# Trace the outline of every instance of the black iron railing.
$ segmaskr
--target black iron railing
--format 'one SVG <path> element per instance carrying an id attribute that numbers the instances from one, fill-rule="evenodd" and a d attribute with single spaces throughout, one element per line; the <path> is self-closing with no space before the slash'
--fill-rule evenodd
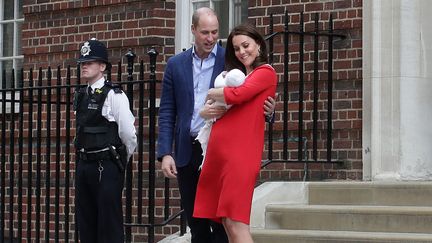
<path id="1" fill-rule="evenodd" d="M 272 163 L 304 163 L 304 181 L 308 176 L 308 164 L 313 163 L 323 164 L 324 163 L 343 163 L 342 161 L 332 160 L 332 122 L 333 76 L 333 38 L 345 38 L 345 36 L 333 33 L 333 16 L 330 14 L 328 25 L 328 30 L 319 30 L 319 13 L 314 14 L 314 30 L 309 32 L 305 32 L 304 13 L 300 13 L 300 21 L 296 31 L 290 30 L 288 12 L 286 11 L 284 17 L 284 30 L 279 32 L 274 32 L 273 14 L 270 15 L 269 33 L 265 38 L 269 44 L 269 62 L 273 65 L 274 55 L 274 40 L 279 35 L 283 35 L 283 79 L 282 83 L 283 87 L 282 91 L 283 110 L 281 113 L 283 126 L 282 133 L 282 158 L 276 159 L 273 158 L 273 148 L 274 138 L 273 124 L 270 123 L 268 127 L 268 153 L 267 158 L 263 160 L 262 167 L 263 168 Z M 318 123 L 319 119 L 318 115 L 319 85 L 319 54 L 320 50 L 319 45 L 320 38 L 326 38 L 328 43 L 326 52 L 328 53 L 327 66 L 327 114 L 326 159 L 319 159 L 318 152 Z M 313 36 L 314 49 L 313 50 L 313 101 L 312 122 L 313 126 L 312 131 L 312 159 L 309 159 L 307 148 L 308 138 L 304 133 L 305 132 L 303 115 L 305 111 L 304 105 L 305 83 L 305 60 L 304 56 L 305 48 L 305 36 Z M 298 66 L 298 73 L 299 77 L 298 84 L 298 117 L 297 121 L 288 118 L 291 111 L 288 108 L 290 101 L 289 95 L 291 91 L 289 88 L 289 65 L 290 45 L 298 44 L 298 53 L 299 57 Z M 288 149 L 288 142 L 297 142 L 297 158 L 288 158 Z M 297 122 L 297 136 L 289 136 L 288 122 Z M 290 37 L 294 35 L 299 37 L 298 43 L 290 43 Z"/>

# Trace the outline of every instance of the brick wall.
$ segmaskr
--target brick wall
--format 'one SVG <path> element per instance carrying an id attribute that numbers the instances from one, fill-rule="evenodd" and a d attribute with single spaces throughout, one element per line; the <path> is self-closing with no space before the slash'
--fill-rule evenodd
<path id="1" fill-rule="evenodd" d="M 319 13 L 319 23 L 320 29 L 328 29 L 329 17 L 332 13 L 334 24 L 334 32 L 345 35 L 346 39 L 335 39 L 333 54 L 334 61 L 333 70 L 333 148 L 332 159 L 344 161 L 344 166 L 328 165 L 322 166 L 318 164 L 309 165 L 309 180 L 334 179 L 345 179 L 362 180 L 361 130 L 362 118 L 362 0 L 258 0 L 249 2 L 249 21 L 257 25 L 263 34 L 269 33 L 269 15 L 273 13 L 274 19 L 275 31 L 283 31 L 285 10 L 289 17 L 289 31 L 299 31 L 300 13 L 304 11 L 305 31 L 313 31 L 315 13 Z M 290 38 L 289 53 L 289 76 L 288 95 L 290 115 L 289 136 L 296 137 L 298 113 L 298 101 L 299 77 L 298 72 L 299 68 L 298 61 L 299 55 L 298 38 L 293 34 Z M 319 159 L 326 159 L 325 146 L 326 133 L 325 129 L 327 116 L 326 112 L 327 82 L 327 40 L 320 38 L 319 71 L 319 85 L 320 99 L 324 100 L 319 102 L 319 116 L 318 155 Z M 305 74 L 305 106 L 304 120 L 305 134 L 308 140 L 309 152 L 312 146 L 312 137 L 311 128 L 313 93 L 312 85 L 313 75 L 313 37 L 305 37 L 305 62 L 304 66 Z M 261 172 L 260 182 L 271 180 L 301 180 L 304 175 L 304 164 L 276 164 L 269 166 Z M 275 38 L 275 52 L 274 66 L 279 72 L 279 102 L 283 99 L 282 85 L 283 55 L 282 37 Z M 282 121 L 281 111 L 283 108 L 280 102 L 277 109 L 275 132 L 280 131 L 281 127 L 278 122 Z M 289 143 L 290 150 L 288 158 L 297 158 L 297 143 Z M 282 158 L 281 146 L 275 145 L 277 150 L 273 155 L 274 159 Z M 313 154 L 309 153 L 307 157 L 311 158 Z"/>
<path id="2" fill-rule="evenodd" d="M 168 57 L 174 53 L 175 0 L 160 1 L 150 0 L 145 1 L 135 0 L 88 0 L 76 1 L 46 0 L 42 1 L 28 0 L 24 4 L 25 21 L 23 25 L 22 41 L 23 53 L 25 57 L 25 69 L 60 65 L 65 68 L 67 65 L 76 66 L 76 59 L 79 55 L 79 45 L 90 38 L 95 37 L 104 42 L 109 50 L 110 61 L 115 64 L 120 61 L 126 63 L 124 56 L 130 47 L 139 58 L 146 59 L 148 49 L 154 45 L 160 54 L 160 61 L 165 62 Z M 158 66 L 158 71 L 163 71 L 163 66 Z"/>

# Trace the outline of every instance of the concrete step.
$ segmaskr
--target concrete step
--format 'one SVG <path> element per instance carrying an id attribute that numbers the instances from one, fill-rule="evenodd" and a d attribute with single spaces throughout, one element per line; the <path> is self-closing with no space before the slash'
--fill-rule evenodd
<path id="1" fill-rule="evenodd" d="M 309 230 L 317 230 L 354 231 L 412 233 L 432 233 L 432 207 L 391 206 L 362 206 L 340 205 L 268 205 L 266 208 L 265 222 L 266 220 L 265 228 L 270 229 Z"/>
<path id="2" fill-rule="evenodd" d="M 432 242 L 432 234 L 404 233 L 394 233 L 372 232 L 337 231 L 327 231 L 305 230 L 293 230 L 271 229 L 252 229 L 251 231 L 255 243 L 330 243 L 352 243 L 356 242 L 383 243 L 419 243 Z"/>
<path id="3" fill-rule="evenodd" d="M 342 182 L 326 182 L 310 183 L 308 186 L 308 194 L 309 204 L 340 205 L 377 205 L 400 206 L 432 206 L 432 182 L 357 182 Z"/>

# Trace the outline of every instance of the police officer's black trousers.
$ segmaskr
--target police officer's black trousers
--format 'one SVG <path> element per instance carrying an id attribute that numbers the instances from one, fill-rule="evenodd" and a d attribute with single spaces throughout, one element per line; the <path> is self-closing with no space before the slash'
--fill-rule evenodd
<path id="1" fill-rule="evenodd" d="M 192 149 L 192 158 L 188 165 L 184 167 L 177 168 L 178 173 L 177 177 L 181 196 L 181 202 L 184 209 L 189 226 L 191 230 L 192 243 L 229 243 L 223 225 L 207 219 L 197 218 L 192 217 L 193 213 L 194 204 L 199 175 L 199 167 L 203 159 L 202 154 L 201 145 L 191 137 Z"/>
<path id="2" fill-rule="evenodd" d="M 122 193 L 124 181 L 124 173 L 121 172 L 114 162 L 108 159 L 94 161 L 78 160 L 75 185 L 76 189 L 76 211 L 80 242 L 83 243 L 124 243 L 124 238 L 122 204 Z"/>

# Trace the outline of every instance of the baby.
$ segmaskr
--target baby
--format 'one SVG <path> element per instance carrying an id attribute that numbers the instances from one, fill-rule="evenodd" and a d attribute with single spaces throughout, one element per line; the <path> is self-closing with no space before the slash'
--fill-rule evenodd
<path id="1" fill-rule="evenodd" d="M 233 69 L 229 71 L 224 71 L 216 77 L 214 84 L 214 88 L 229 87 L 237 87 L 244 83 L 245 78 L 245 74 L 241 70 L 237 69 Z M 215 119 L 210 119 L 205 121 L 205 125 L 201 128 L 196 138 L 200 142 L 202 149 L 203 153 L 203 160 L 200 169 L 201 169 L 204 163 L 206 152 L 208 141 L 213 123 L 217 120 Z M 231 106 L 224 103 L 224 102 L 217 101 L 212 104 L 212 106 L 225 106 L 228 110 Z"/>

